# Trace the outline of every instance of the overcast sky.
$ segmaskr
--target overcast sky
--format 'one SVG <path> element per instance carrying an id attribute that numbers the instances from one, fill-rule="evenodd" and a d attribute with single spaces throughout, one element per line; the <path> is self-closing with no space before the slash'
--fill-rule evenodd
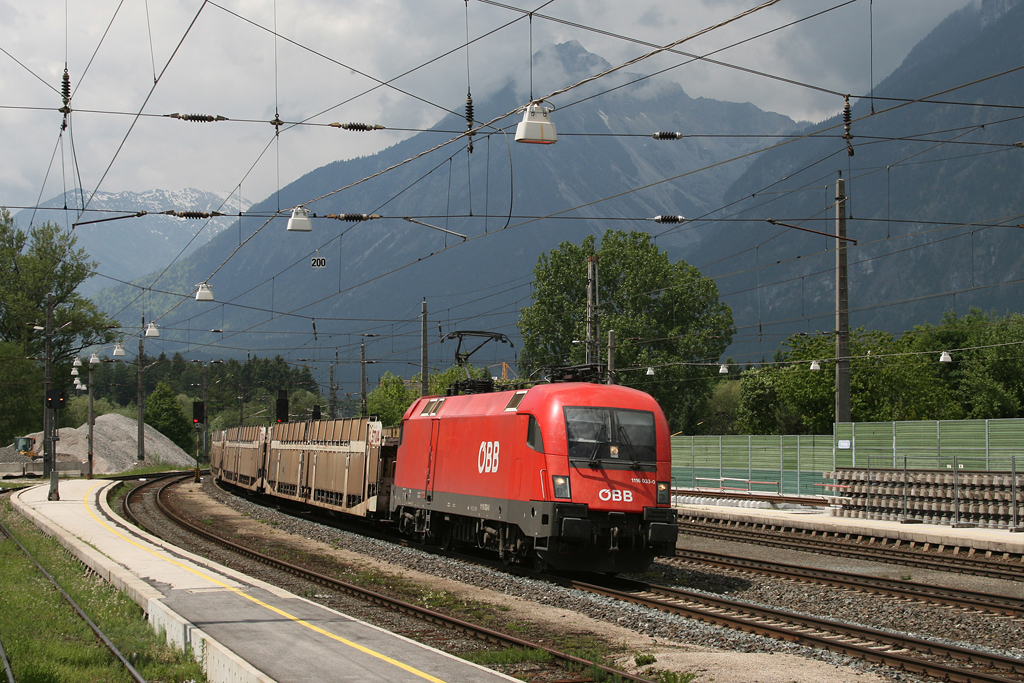
<path id="1" fill-rule="evenodd" d="M 76 2 L 0 0 L 0 153 L 0 206 L 29 206 L 79 185 L 108 192 L 195 188 L 227 193 L 240 186 L 243 199 L 256 202 L 304 173 L 335 160 L 369 154 L 412 134 L 408 132 L 349 133 L 332 128 L 306 126 L 283 132 L 275 145 L 271 121 L 276 111 L 284 121 L 379 123 L 390 128 L 426 129 L 444 115 L 443 108 L 461 111 L 467 88 L 466 25 L 467 7 L 470 39 L 497 31 L 473 43 L 468 54 L 472 91 L 478 103 L 513 78 L 526 100 L 529 90 L 530 24 L 520 12 L 474 0 L 302 0 L 217 0 L 95 0 Z M 973 0 L 856 0 L 842 7 L 716 54 L 715 59 L 840 92 L 867 94 L 871 83 L 869 13 L 873 13 L 875 83 L 896 69 L 912 46 L 949 14 Z M 755 0 L 552 0 L 538 14 L 660 45 L 677 40 L 758 5 Z M 677 81 L 689 95 L 745 102 L 801 120 L 817 121 L 837 113 L 843 103 L 834 96 L 717 66 L 688 64 L 656 78 Z M 843 0 L 782 0 L 775 5 L 679 47 L 702 55 L 841 4 Z M 574 39 L 615 65 L 649 51 L 633 42 L 534 16 L 532 23 L 533 48 Z M 66 62 L 73 92 L 71 127 L 61 139 L 60 84 Z M 196 123 L 133 115 L 140 111 L 147 114 L 194 113 L 226 116 L 232 122 Z M 666 54 L 630 67 L 631 72 L 648 73 L 682 61 Z M 390 80 L 452 50 L 457 51 L 393 82 L 407 94 L 383 87 L 359 97 L 381 80 Z M 569 84 L 535 71 L 534 92 L 539 95 Z M 506 5 L 535 10 L 545 1 L 504 0 Z"/>

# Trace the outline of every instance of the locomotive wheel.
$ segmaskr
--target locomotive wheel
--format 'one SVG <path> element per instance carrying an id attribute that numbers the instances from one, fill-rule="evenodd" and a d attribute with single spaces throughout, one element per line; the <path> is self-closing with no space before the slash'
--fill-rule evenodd
<path id="1" fill-rule="evenodd" d="M 547 572 L 549 568 L 548 564 L 545 560 L 535 554 L 533 557 L 533 570 L 539 573 L 543 573 Z"/>

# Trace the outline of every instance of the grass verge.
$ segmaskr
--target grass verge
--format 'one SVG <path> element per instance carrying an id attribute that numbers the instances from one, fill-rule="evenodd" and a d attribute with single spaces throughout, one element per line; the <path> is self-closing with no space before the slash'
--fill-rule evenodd
<path id="1" fill-rule="evenodd" d="M 130 683 L 131 678 L 15 543 L 6 539 L 0 542 L 0 636 L 18 683 Z M 136 604 L 91 573 L 57 543 L 15 512 L 7 500 L 0 500 L 0 520 L 95 622 L 147 681 L 171 683 L 205 683 L 206 679 L 199 664 L 189 656 L 168 646 L 151 630 L 143 612 Z"/>

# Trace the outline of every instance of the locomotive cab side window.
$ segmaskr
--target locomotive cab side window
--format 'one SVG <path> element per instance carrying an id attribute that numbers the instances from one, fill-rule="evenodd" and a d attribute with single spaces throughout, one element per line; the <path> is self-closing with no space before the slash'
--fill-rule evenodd
<path id="1" fill-rule="evenodd" d="M 618 463 L 633 467 L 656 463 L 656 435 L 654 413 L 646 411 L 599 407 L 564 407 L 566 425 L 568 456 L 572 460 L 589 462 L 592 466 Z"/>
<path id="2" fill-rule="evenodd" d="M 543 440 L 539 424 L 534 416 L 530 414 L 527 433 L 527 445 L 532 449 L 543 454 L 544 450 Z"/>

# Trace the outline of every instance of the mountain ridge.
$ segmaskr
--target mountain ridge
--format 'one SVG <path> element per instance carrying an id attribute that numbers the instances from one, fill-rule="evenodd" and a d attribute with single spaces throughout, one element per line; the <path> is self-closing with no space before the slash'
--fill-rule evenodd
<path id="1" fill-rule="evenodd" d="M 260 310 L 185 306 L 165 321 L 179 336 L 184 325 L 189 342 L 224 344 L 257 349 L 275 333 L 312 334 L 308 319 L 315 317 L 320 339 L 353 339 L 376 321 L 408 320 L 417 316 L 422 297 L 443 303 L 509 281 L 529 279 L 539 256 L 567 239 L 575 242 L 609 228 L 646 229 L 656 214 L 697 215 L 717 206 L 726 188 L 750 161 L 715 165 L 753 150 L 757 143 L 742 137 L 692 137 L 736 132 L 783 133 L 797 124 L 783 115 L 761 111 L 750 104 L 690 98 L 678 85 L 641 82 L 579 105 L 564 99 L 555 111 L 560 140 L 555 146 L 515 145 L 502 133 L 477 135 L 472 156 L 465 153 L 464 141 L 341 192 L 337 190 L 435 145 L 440 131 L 465 130 L 465 120 L 448 114 L 429 132 L 421 133 L 370 156 L 333 162 L 313 170 L 251 208 L 254 215 L 302 204 L 315 213 L 313 234 L 286 233 L 286 216 L 271 220 L 242 218 L 242 235 L 252 235 L 245 247 L 224 263 L 238 244 L 234 233 L 222 233 L 201 250 L 171 268 L 156 287 L 182 293 L 220 267 L 212 281 L 217 299 Z M 561 60 L 574 78 L 601 70 L 608 63 L 573 42 L 539 50 L 538 60 Z M 476 119 L 486 120 L 522 105 L 515 82 L 510 82 L 493 97 L 476 102 Z M 473 323 L 473 327 L 497 327 L 514 336 L 514 316 L 525 298 L 505 306 L 500 322 L 491 317 Z M 100 305 L 107 311 L 118 311 L 136 295 L 123 288 L 105 293 Z M 353 224 L 320 219 L 328 213 L 381 213 L 385 219 Z M 476 239 L 468 241 L 400 220 L 405 215 Z M 683 234 L 659 242 L 678 255 L 696 236 Z M 458 320 L 488 314 L 488 303 L 458 308 Z M 686 131 L 688 138 L 664 142 L 650 137 L 656 130 Z M 302 263 L 316 253 L 328 259 L 327 268 L 310 271 Z M 178 300 L 147 297 L 150 309 L 165 310 Z M 280 316 L 283 300 L 300 318 Z M 138 305 L 122 314 L 128 320 L 137 320 Z M 688 178 L 685 183 L 663 183 L 672 175 Z M 263 333 L 228 336 L 251 327 Z M 562 218 L 532 219 L 572 210 Z M 442 312 L 446 324 L 457 325 L 450 313 Z M 219 334 L 196 330 L 225 329 L 223 343 Z M 645 188 L 621 194 L 624 181 L 631 188 Z"/>
<path id="2" fill-rule="evenodd" d="M 42 203 L 36 213 L 25 209 L 13 215 L 14 223 L 23 230 L 31 224 L 51 222 L 74 231 L 78 248 L 84 248 L 91 258 L 98 262 L 97 275 L 80 285 L 79 292 L 84 296 L 94 296 L 112 280 L 130 281 L 163 268 L 173 256 L 191 254 L 219 233 L 229 228 L 235 219 L 228 217 L 215 217 L 208 220 L 189 220 L 155 214 L 162 211 L 239 212 L 237 197 L 191 188 L 171 191 L 156 189 L 139 192 L 96 192 L 90 196 L 89 211 L 77 219 L 86 223 L 73 228 L 66 207 L 82 207 L 85 193 L 77 187 Z M 149 215 L 118 220 L 104 220 L 144 211 Z M 246 210 L 250 203 L 242 201 L 241 208 Z"/>

